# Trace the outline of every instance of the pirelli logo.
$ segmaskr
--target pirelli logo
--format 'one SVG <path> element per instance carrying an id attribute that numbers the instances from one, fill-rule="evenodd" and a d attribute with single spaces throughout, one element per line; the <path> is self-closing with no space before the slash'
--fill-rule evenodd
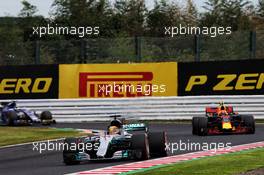
<path id="1" fill-rule="evenodd" d="M 58 65 L 29 65 L 25 66 L 0 66 L 0 99 L 54 99 L 58 98 L 58 86 L 59 84 Z"/>
<path id="2" fill-rule="evenodd" d="M 166 96 L 177 95 L 177 63 L 134 63 L 132 64 L 88 64 L 60 65 L 59 68 L 59 98 L 113 98 L 132 97 L 159 96 Z"/>
<path id="3" fill-rule="evenodd" d="M 153 72 L 79 72 L 79 97 L 127 97 L 148 96 L 152 96 L 152 88 Z"/>
<path id="4" fill-rule="evenodd" d="M 263 88 L 264 80 L 264 73 L 251 73 L 249 74 L 221 74 L 217 75 L 214 79 L 214 83 L 212 87 L 212 91 L 224 91 L 245 90 L 258 90 Z M 185 91 L 192 91 L 195 87 L 200 86 L 200 87 L 205 86 L 208 80 L 208 76 L 206 75 L 194 75 L 189 78 Z"/>
<path id="5" fill-rule="evenodd" d="M 193 95 L 260 95 L 264 93 L 264 71 L 263 73 L 264 61 L 262 60 L 249 60 L 247 61 L 232 61 L 210 62 L 188 63 L 180 63 L 178 68 L 179 74 L 179 84 L 178 93 L 180 96 Z"/>
<path id="6" fill-rule="evenodd" d="M 5 78 L 1 80 L 0 81 L 0 94 L 18 94 L 25 93 L 23 94 L 36 93 L 47 93 L 50 89 L 52 82 L 52 78 L 50 77 L 51 78 L 45 77 L 47 78 L 34 78 L 36 79 L 30 78 Z"/>

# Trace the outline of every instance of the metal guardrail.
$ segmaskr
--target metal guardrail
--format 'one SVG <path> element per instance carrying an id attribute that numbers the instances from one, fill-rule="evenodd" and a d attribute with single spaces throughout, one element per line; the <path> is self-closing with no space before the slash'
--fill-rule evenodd
<path id="1" fill-rule="evenodd" d="M 54 100 L 49 99 L 35 100 L 16 100 L 19 107 L 31 108 L 39 112 L 44 110 L 48 110 L 52 112 L 55 119 L 60 122 L 70 122 L 93 121 L 104 121 L 109 120 L 109 115 L 118 114 L 130 116 L 142 120 L 162 120 L 185 119 L 190 119 L 194 116 L 200 115 L 204 115 L 206 106 L 213 106 L 220 101 L 224 101 L 225 104 L 234 106 L 234 110 L 242 114 L 252 114 L 257 119 L 264 119 L 264 95 L 252 95 L 248 96 L 198 96 L 176 97 L 152 97 L 130 98 L 121 98 L 79 99 L 59 99 Z"/>

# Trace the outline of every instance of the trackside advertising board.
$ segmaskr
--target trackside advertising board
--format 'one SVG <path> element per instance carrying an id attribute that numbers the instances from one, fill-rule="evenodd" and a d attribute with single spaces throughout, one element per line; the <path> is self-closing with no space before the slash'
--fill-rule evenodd
<path id="1" fill-rule="evenodd" d="M 108 98 L 115 97 L 113 98 L 132 97 L 155 96 L 177 96 L 177 63 L 148 63 L 144 64 L 86 64 L 64 65 L 59 65 L 59 98 Z"/>
<path id="2" fill-rule="evenodd" d="M 26 66 L 0 66 L 0 99 L 54 99 L 58 98 L 58 65 L 30 65 Z"/>
<path id="3" fill-rule="evenodd" d="M 187 63 L 174 63 L 176 62 L 162 63 L 118 64 L 85 64 L 39 65 L 17 66 L 0 66 L 0 99 L 46 99 L 69 98 L 112 98 L 133 97 L 164 96 L 210 95 L 264 95 L 264 60 L 246 60 L 244 61 L 199 62 Z"/>
<path id="4" fill-rule="evenodd" d="M 178 95 L 182 96 L 195 95 L 251 95 L 255 94 L 264 95 L 264 60 L 248 60 L 246 61 L 232 61 L 210 62 L 178 63 L 178 84 L 179 88 L 178 91 Z"/>

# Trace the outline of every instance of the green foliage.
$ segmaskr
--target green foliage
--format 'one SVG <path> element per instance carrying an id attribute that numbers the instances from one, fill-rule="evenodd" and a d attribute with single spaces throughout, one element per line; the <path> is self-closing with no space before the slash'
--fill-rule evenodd
<path id="1" fill-rule="evenodd" d="M 204 26 L 221 26 L 228 27 L 228 26 L 232 27 L 233 32 L 234 31 L 241 30 L 247 30 L 251 29 L 251 26 L 249 16 L 249 11 L 251 14 L 252 7 L 252 3 L 249 2 L 251 1 L 245 0 L 208 0 L 205 4 L 204 8 L 208 11 L 203 14 L 202 13 L 201 25 Z"/>
<path id="2" fill-rule="evenodd" d="M 165 0 L 161 0 L 159 1 L 155 1 L 155 4 L 153 9 L 148 12 L 147 17 L 147 33 L 152 36 L 164 36 L 164 27 L 175 26 L 179 26 L 177 25 L 181 24 L 186 22 L 183 20 L 183 13 L 181 9 L 178 5 L 174 3 L 170 3 L 170 4 Z"/>
<path id="3" fill-rule="evenodd" d="M 115 24 L 114 29 L 115 29 L 120 33 L 125 33 L 129 36 L 138 36 L 143 35 L 144 31 L 144 26 L 145 18 L 147 10 L 145 4 L 145 0 L 116 0 L 114 4 L 113 23 Z"/>
<path id="4" fill-rule="evenodd" d="M 192 0 L 187 0 L 187 4 L 185 10 L 184 21 L 186 21 L 186 23 L 192 26 L 196 26 L 198 22 L 198 13 L 197 9 Z"/>
<path id="5" fill-rule="evenodd" d="M 89 63 L 118 62 L 134 62 L 136 59 L 135 36 L 141 37 L 141 53 L 142 57 L 141 61 L 147 62 L 156 61 L 194 61 L 194 40 L 193 36 L 179 36 L 172 38 L 166 38 L 164 27 L 183 25 L 181 26 L 215 26 L 232 27 L 233 34 L 229 36 L 220 36 L 216 38 L 203 37 L 201 40 L 201 60 L 224 59 L 235 59 L 248 58 L 249 54 L 249 30 L 255 29 L 256 23 L 252 22 L 251 16 L 257 16 L 264 17 L 264 0 L 259 0 L 259 5 L 255 8 L 249 0 L 206 0 L 204 7 L 206 11 L 201 13 L 198 12 L 193 0 L 187 0 L 185 5 L 181 5 L 175 1 L 161 0 L 155 0 L 154 7 L 151 9 L 146 8 L 145 0 L 54 0 L 50 14 L 50 18 L 46 18 L 36 15 L 38 8 L 27 1 L 22 0 L 22 8 L 18 17 L 0 17 L 0 64 L 34 64 L 35 41 L 29 41 L 24 32 L 34 27 L 51 25 L 56 26 L 96 26 L 100 27 L 100 36 L 88 36 L 84 38 L 72 37 L 60 35 L 54 35 L 40 41 L 40 53 L 41 63 L 76 63 L 85 62 Z M 264 58 L 263 47 L 263 34 L 257 33 L 257 58 Z"/>
<path id="6" fill-rule="evenodd" d="M 264 0 L 259 0 L 258 6 L 257 9 L 258 9 L 257 12 L 259 16 L 264 17 Z"/>
<path id="7" fill-rule="evenodd" d="M 37 11 L 38 11 L 36 6 L 33 5 L 28 2 L 29 1 L 24 0 L 20 3 L 22 3 L 23 7 L 20 12 L 19 15 L 19 16 L 24 17 L 34 16 Z"/>
<path id="8" fill-rule="evenodd" d="M 194 61 L 193 48 L 192 50 L 194 41 L 192 36 L 179 36 L 176 38 L 160 38 L 146 37 L 142 38 L 142 61 L 145 62 L 151 62 L 177 61 Z"/>
<path id="9" fill-rule="evenodd" d="M 227 35 L 219 36 L 215 38 L 207 37 L 202 37 L 201 50 L 201 55 L 202 61 L 206 61 L 225 60 L 232 60 L 245 59 L 249 58 L 250 54 L 249 49 L 249 42 L 250 37 L 249 33 L 245 31 L 240 31 L 242 32 L 235 32 L 234 31 L 232 35 Z"/>
<path id="10" fill-rule="evenodd" d="M 112 24 L 113 11 L 108 0 L 73 0 L 55 0 L 52 6 L 52 10 L 51 15 L 54 24 L 57 24 L 61 26 L 93 26 L 91 27 L 99 26 L 100 28 L 100 35 L 103 36 L 108 36 L 113 33 L 112 32 Z"/>

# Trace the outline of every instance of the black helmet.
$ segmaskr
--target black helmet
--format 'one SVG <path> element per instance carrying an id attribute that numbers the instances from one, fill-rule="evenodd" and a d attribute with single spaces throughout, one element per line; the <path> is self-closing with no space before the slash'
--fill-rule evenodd
<path id="1" fill-rule="evenodd" d="M 16 108 L 16 101 L 13 101 L 9 103 L 8 106 L 10 108 Z"/>
<path id="2" fill-rule="evenodd" d="M 116 119 L 115 119 L 111 121 L 110 126 L 115 126 L 119 128 L 121 128 L 122 124 L 122 122 L 120 120 Z"/>
<path id="3" fill-rule="evenodd" d="M 223 101 L 222 101 L 218 103 L 220 104 L 219 105 L 221 110 L 225 110 L 226 108 Z"/>

